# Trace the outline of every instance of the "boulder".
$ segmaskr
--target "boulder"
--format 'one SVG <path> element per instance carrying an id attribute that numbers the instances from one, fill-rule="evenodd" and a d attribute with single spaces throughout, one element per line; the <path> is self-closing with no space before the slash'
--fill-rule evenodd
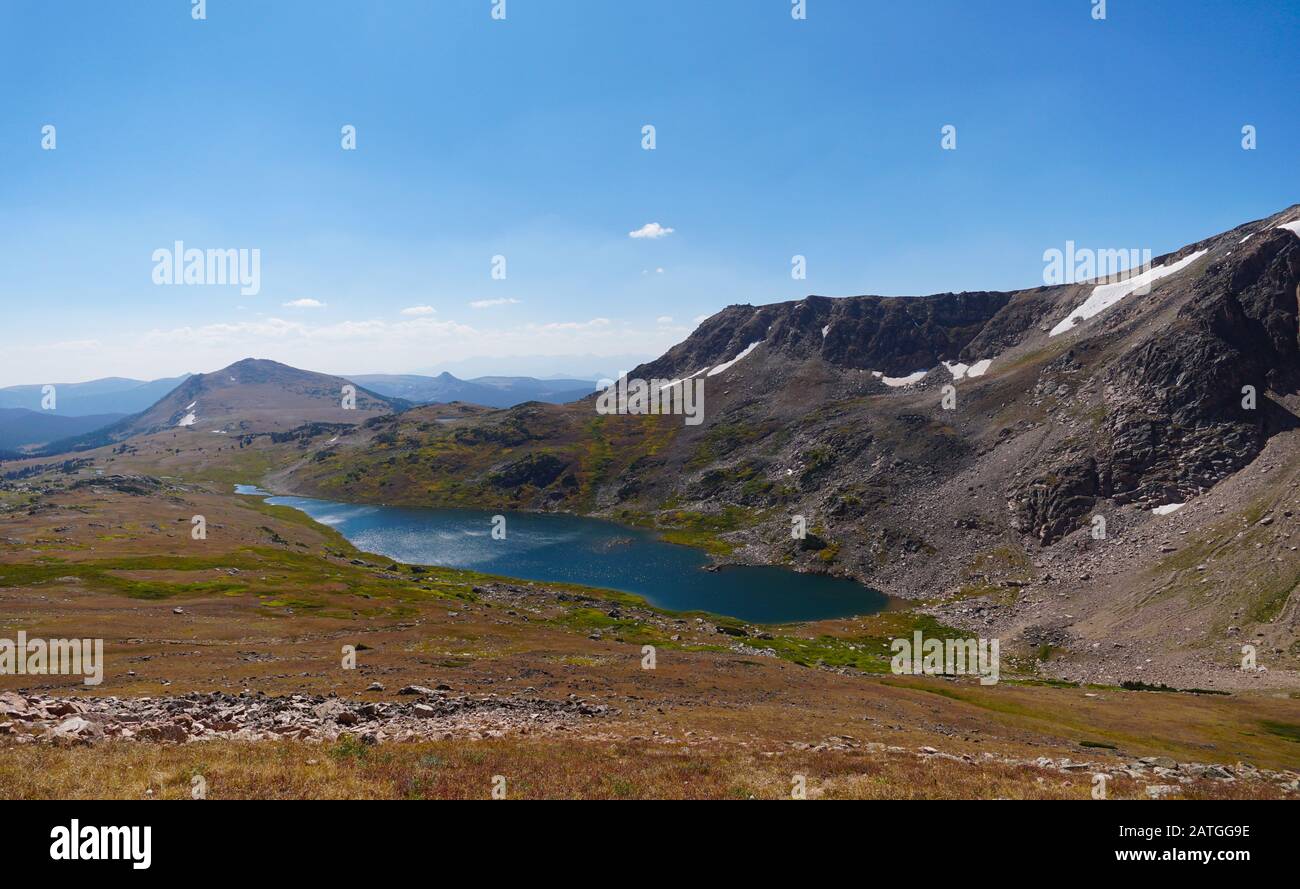
<path id="1" fill-rule="evenodd" d="M 103 736 L 103 731 L 98 725 L 80 716 L 73 716 L 63 721 L 49 731 L 50 738 L 56 742 L 79 744 L 89 744 Z"/>

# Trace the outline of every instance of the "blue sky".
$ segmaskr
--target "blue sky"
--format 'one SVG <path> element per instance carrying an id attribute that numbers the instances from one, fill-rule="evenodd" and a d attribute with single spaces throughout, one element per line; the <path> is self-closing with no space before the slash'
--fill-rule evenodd
<path id="1" fill-rule="evenodd" d="M 209 370 L 251 354 L 336 373 L 456 370 L 551 373 L 618 370 L 623 359 L 658 354 L 723 305 L 861 293 L 906 294 L 1040 285 L 1043 250 L 1065 244 L 1168 250 L 1300 201 L 1299 3 L 1109 0 L 1104 22 L 1091 18 L 1092 0 L 915 1 L 807 0 L 807 20 L 793 20 L 790 0 L 507 0 L 505 21 L 491 19 L 492 0 L 208 0 L 206 22 L 191 19 L 189 0 L 77 3 L 0 0 L 0 301 L 7 322 L 0 385 Z M 179 240 L 198 248 L 259 248 L 262 290 L 253 297 L 223 286 L 155 287 L 151 254 Z M 658 240 L 627 236 L 649 222 L 674 229 Z M 791 280 L 792 255 L 807 256 L 808 280 Z M 342 125 L 357 127 L 357 150 L 340 149 Z M 940 129 L 957 127 L 957 151 L 941 150 Z M 1257 127 L 1258 149 L 1241 149 L 1241 126 Z M 657 127 L 657 150 L 641 149 L 642 125 Z M 41 150 L 41 127 L 56 126 L 57 150 Z M 507 256 L 507 280 L 489 276 L 495 254 Z"/>

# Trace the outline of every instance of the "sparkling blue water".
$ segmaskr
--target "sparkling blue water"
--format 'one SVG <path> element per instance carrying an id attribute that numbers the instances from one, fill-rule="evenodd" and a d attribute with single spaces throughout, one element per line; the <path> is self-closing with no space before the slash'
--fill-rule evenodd
<path id="1" fill-rule="evenodd" d="M 268 497 L 270 504 L 292 507 L 333 528 L 360 549 L 407 563 L 452 567 L 534 581 L 567 582 L 637 594 L 656 607 L 677 611 L 700 610 L 760 623 L 801 621 L 877 613 L 885 608 L 887 596 L 850 580 L 796 572 L 775 566 L 734 566 L 706 572 L 709 561 L 700 550 L 661 541 L 651 532 L 596 519 L 568 515 L 461 509 L 431 509 L 357 505 L 305 498 L 270 496 L 254 487 L 240 485 L 237 493 Z M 492 516 L 505 515 L 505 539 L 492 539 Z"/>

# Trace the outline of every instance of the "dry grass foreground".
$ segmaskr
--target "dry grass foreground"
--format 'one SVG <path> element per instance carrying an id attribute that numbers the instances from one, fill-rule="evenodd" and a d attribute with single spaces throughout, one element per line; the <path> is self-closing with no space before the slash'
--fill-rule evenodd
<path id="1" fill-rule="evenodd" d="M 200 785 L 209 799 L 798 799 L 833 799 L 1092 799 L 1091 774 L 1062 775 L 1049 769 L 963 761 L 933 756 L 858 750 L 799 751 L 770 755 L 730 743 L 705 749 L 645 741 L 604 742 L 582 739 L 514 738 L 368 746 L 348 737 L 335 744 L 211 742 L 172 746 L 126 742 L 72 749 L 33 745 L 5 749 L 0 759 L 0 797 L 36 799 L 190 799 Z M 1243 783 L 1227 786 L 1203 780 L 1181 788 L 1181 798 L 1255 799 L 1279 796 L 1265 784 Z M 1139 782 L 1118 777 L 1108 784 L 1109 799 L 1143 798 Z"/>

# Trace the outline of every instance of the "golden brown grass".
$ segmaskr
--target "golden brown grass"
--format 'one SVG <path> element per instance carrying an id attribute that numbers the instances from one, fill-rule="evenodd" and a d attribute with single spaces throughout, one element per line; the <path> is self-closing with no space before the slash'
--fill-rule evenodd
<path id="1" fill-rule="evenodd" d="M 504 776 L 506 798 L 617 799 L 621 798 L 790 799 L 797 774 L 806 777 L 807 798 L 902 799 L 987 798 L 1091 799 L 1091 776 L 994 763 L 972 763 L 900 753 L 849 751 L 757 751 L 729 745 L 693 746 L 533 736 L 479 741 L 454 741 L 368 746 L 349 740 L 332 745 L 297 742 L 214 742 L 172 746 L 127 742 L 71 749 L 39 745 L 9 746 L 0 754 L 0 798 L 49 799 L 120 798 L 190 798 L 195 776 L 204 778 L 208 799 L 489 799 L 495 776 Z M 1273 795 L 1267 786 L 1207 784 L 1189 785 L 1182 795 L 1251 798 Z M 1110 782 L 1110 798 L 1142 797 L 1141 786 L 1121 777 Z"/>

